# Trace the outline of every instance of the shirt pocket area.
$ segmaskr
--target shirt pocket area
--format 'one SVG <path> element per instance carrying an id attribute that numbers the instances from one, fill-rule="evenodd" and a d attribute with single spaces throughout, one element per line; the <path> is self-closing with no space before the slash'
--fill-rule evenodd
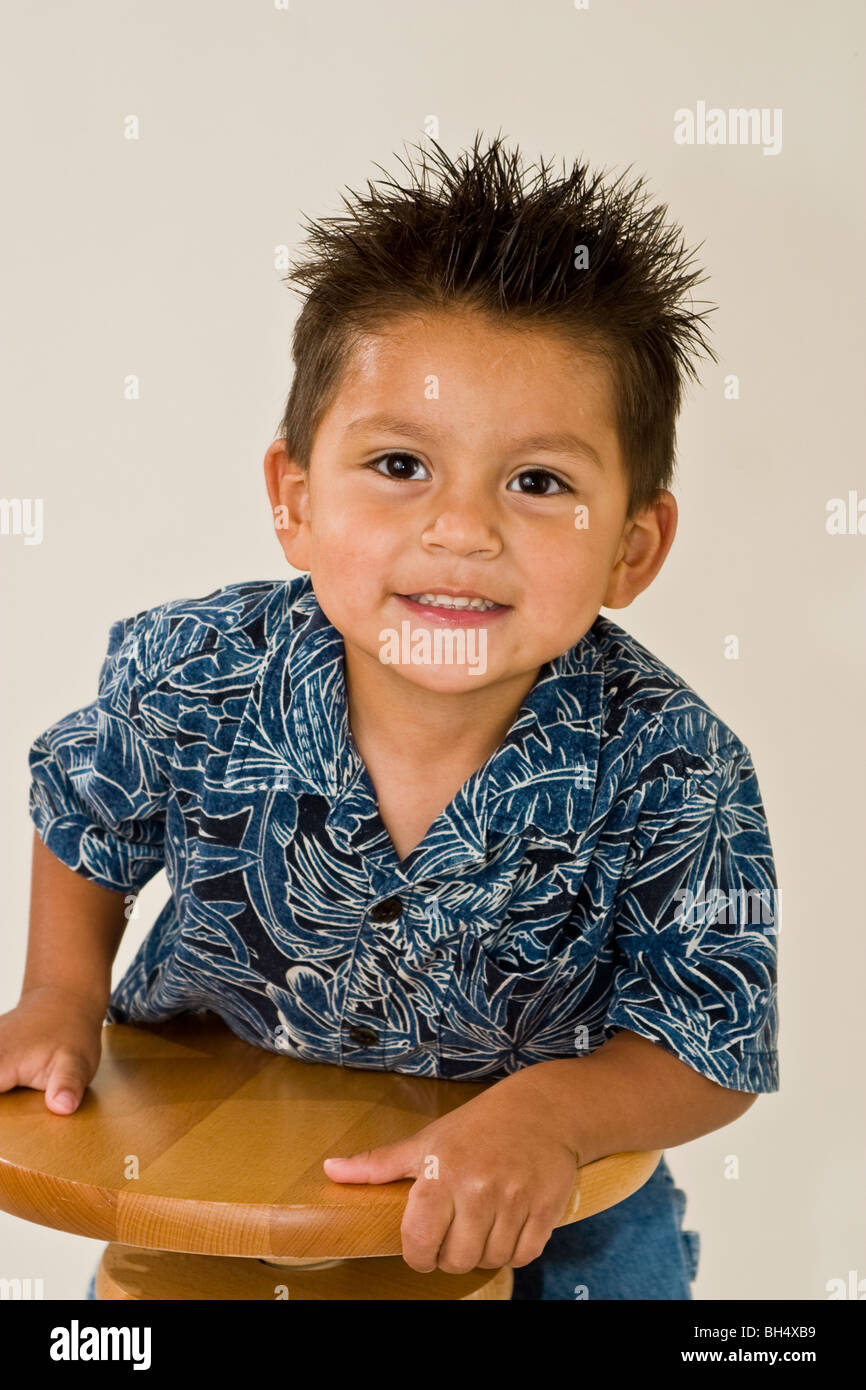
<path id="1" fill-rule="evenodd" d="M 530 959 L 539 946 L 512 930 L 465 938 L 456 947 L 451 980 L 443 1000 L 438 1043 L 440 1076 L 452 1079 L 500 1079 L 532 1063 L 560 1056 L 574 1056 L 601 1043 L 606 1000 L 595 1000 L 595 951 L 588 939 L 571 935 L 562 927 L 551 938 L 540 961 Z"/>

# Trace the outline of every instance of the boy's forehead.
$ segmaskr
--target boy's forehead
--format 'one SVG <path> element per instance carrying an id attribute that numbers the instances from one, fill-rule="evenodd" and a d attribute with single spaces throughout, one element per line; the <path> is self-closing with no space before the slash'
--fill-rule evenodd
<path id="1" fill-rule="evenodd" d="M 609 368 L 599 355 L 555 330 L 542 327 L 502 324 L 476 314 L 434 312 L 400 317 L 356 338 L 332 406 L 333 422 L 342 432 L 361 416 L 393 412 L 396 405 L 433 407 L 439 416 L 450 411 L 470 413 L 485 405 L 504 420 L 520 412 L 524 424 L 536 417 L 539 428 L 549 426 L 553 417 L 563 428 L 576 417 L 607 432 L 615 427 Z"/>

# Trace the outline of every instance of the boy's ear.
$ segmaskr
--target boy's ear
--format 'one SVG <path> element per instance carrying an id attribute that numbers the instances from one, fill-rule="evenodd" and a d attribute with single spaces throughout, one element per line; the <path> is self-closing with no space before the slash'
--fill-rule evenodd
<path id="1" fill-rule="evenodd" d="M 291 566 L 300 571 L 311 570 L 309 525 L 310 507 L 307 475 L 297 462 L 288 455 L 285 440 L 278 438 L 271 443 L 264 457 L 265 480 L 271 507 L 275 532 L 286 559 Z"/>
<path id="2" fill-rule="evenodd" d="M 601 607 L 620 608 L 628 606 L 652 581 L 661 569 L 675 537 L 678 518 L 677 504 L 673 494 L 666 490 L 660 490 L 653 502 L 626 524 Z"/>

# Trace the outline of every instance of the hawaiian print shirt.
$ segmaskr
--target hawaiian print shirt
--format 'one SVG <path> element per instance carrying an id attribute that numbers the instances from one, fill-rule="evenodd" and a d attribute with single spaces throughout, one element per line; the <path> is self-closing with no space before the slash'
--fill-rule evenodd
<path id="1" fill-rule="evenodd" d="M 778 897 L 772 850 L 755 770 L 748 749 L 683 680 L 615 623 L 600 615 L 576 645 L 542 668 L 502 744 L 465 783 L 407 859 L 400 861 L 378 812 L 377 793 L 349 731 L 342 637 L 321 611 L 308 575 L 288 580 L 233 583 L 204 597 L 165 602 L 112 625 L 95 701 L 59 720 L 31 744 L 30 812 L 41 840 L 68 867 L 109 888 L 133 895 L 164 866 L 171 895 L 109 1000 L 109 1022 L 156 1022 L 182 1012 L 211 1011 L 248 1042 L 314 1062 L 457 1079 L 498 1079 L 535 1062 L 590 1053 L 620 1028 L 650 1039 L 722 1086 L 752 1092 L 778 1090 L 776 960 Z"/>

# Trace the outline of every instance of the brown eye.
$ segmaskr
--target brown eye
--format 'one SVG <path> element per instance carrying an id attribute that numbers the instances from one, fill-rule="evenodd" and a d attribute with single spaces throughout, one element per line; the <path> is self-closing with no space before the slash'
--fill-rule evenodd
<path id="1" fill-rule="evenodd" d="M 412 454 L 401 451 L 390 451 L 364 465 L 384 476 L 399 481 L 412 481 L 421 480 L 412 476 L 411 469 L 416 466 L 424 467 L 423 463 Z M 383 462 L 390 471 L 382 472 L 379 466 Z"/>
<path id="2" fill-rule="evenodd" d="M 573 491 L 568 485 L 549 471 L 541 469 L 523 470 L 512 482 L 520 484 L 528 482 L 529 486 L 521 486 L 515 489 L 509 484 L 509 490 L 517 490 L 529 496 L 549 496 L 556 495 L 560 492 L 569 492 Z M 546 485 L 550 482 L 556 484 L 556 489 L 550 490 Z"/>

